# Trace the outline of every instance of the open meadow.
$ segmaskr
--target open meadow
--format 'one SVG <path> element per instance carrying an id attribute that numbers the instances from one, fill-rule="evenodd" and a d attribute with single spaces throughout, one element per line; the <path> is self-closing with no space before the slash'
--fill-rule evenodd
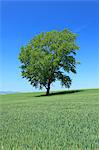
<path id="1" fill-rule="evenodd" d="M 91 89 L 89 90 L 81 90 L 66 92 L 65 91 L 47 96 L 41 95 L 45 93 L 18 93 L 14 94 L 0 95 L 0 150 L 99 150 L 99 89 Z"/>

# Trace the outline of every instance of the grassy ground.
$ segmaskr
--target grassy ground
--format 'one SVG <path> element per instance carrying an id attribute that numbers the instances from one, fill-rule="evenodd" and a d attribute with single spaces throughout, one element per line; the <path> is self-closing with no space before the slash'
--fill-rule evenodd
<path id="1" fill-rule="evenodd" d="M 0 110 L 1 110 L 0 114 L 1 118 L 0 123 L 0 139 L 1 143 L 0 146 L 0 150 L 99 150 L 99 88 L 94 90 L 69 91 L 69 93 L 65 92 L 61 92 L 57 94 L 54 94 L 50 96 L 41 96 L 40 97 L 41 93 L 30 93 L 16 94 L 0 95 Z"/>

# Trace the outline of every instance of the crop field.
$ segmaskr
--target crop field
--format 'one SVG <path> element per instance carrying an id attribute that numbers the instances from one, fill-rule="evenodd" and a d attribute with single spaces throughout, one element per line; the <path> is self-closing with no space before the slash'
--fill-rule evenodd
<path id="1" fill-rule="evenodd" d="M 0 95 L 0 150 L 99 150 L 99 89 L 91 89 L 89 90 L 80 90 L 65 92 L 61 92 L 47 96 L 43 96 L 44 93 L 20 93 L 14 94 Z"/>

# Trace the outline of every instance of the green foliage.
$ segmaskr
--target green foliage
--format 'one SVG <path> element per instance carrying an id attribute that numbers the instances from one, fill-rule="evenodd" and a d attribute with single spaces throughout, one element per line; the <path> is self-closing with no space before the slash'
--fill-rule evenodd
<path id="1" fill-rule="evenodd" d="M 71 31 L 65 29 L 65 30 L 58 32 L 59 31 L 54 31 L 43 33 L 40 34 L 34 37 L 27 45 L 27 46 L 21 48 L 21 51 L 19 55 L 19 60 L 20 60 L 22 64 L 21 66 L 22 72 L 22 76 L 28 80 L 33 86 L 43 88 L 41 87 L 45 87 L 46 89 L 50 88 L 50 84 L 56 80 L 57 79 L 61 81 L 62 86 L 64 85 L 69 88 L 71 84 L 71 80 L 69 76 L 65 74 L 67 73 L 65 72 L 70 73 L 68 72 L 76 73 L 76 65 L 77 63 L 75 58 L 76 52 L 79 48 L 75 43 L 77 35 L 72 33 Z"/>
<path id="2" fill-rule="evenodd" d="M 99 150 L 99 89 L 95 90 L 84 90 L 69 94 L 65 94 L 49 96 L 37 97 L 43 93 L 24 93 L 14 94 L 8 95 L 10 94 L 0 96 L 0 119 L 1 117 L 0 124 L 0 150 Z"/>

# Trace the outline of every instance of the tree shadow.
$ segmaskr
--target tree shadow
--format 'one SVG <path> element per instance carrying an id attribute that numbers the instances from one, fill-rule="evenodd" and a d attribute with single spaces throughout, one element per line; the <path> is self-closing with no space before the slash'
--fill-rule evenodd
<path id="1" fill-rule="evenodd" d="M 71 94 L 79 92 L 83 92 L 85 90 L 67 90 L 69 91 L 65 91 L 53 92 L 48 95 L 44 94 L 40 95 L 36 95 L 35 97 L 44 97 L 47 96 L 45 97 L 56 95 L 62 95 L 67 94 Z"/>

